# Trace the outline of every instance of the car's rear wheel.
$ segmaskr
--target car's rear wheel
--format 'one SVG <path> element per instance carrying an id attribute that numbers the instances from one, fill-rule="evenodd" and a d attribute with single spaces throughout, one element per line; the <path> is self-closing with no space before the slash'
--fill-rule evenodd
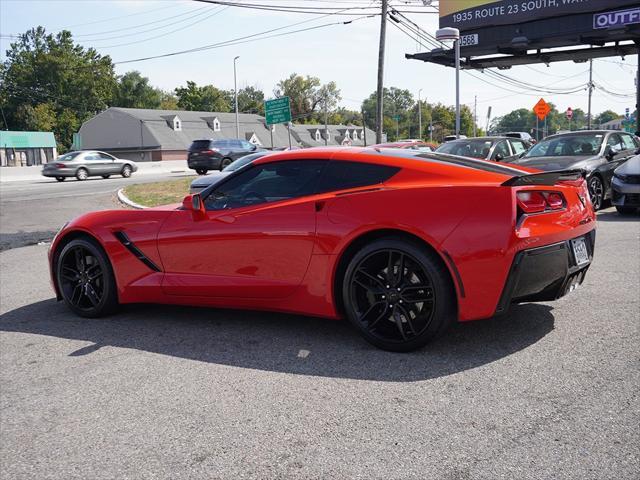
<path id="1" fill-rule="evenodd" d="M 417 243 L 396 237 L 389 237 L 374 241 L 359 250 L 351 260 L 344 276 L 342 294 L 346 315 L 349 320 L 371 344 L 386 350 L 404 352 L 420 348 L 447 328 L 455 320 L 455 294 L 446 269 L 435 255 Z"/>
<path id="2" fill-rule="evenodd" d="M 594 210 L 596 211 L 601 209 L 604 199 L 604 188 L 603 183 L 600 177 L 595 175 L 589 179 L 588 183 L 588 187 L 591 200 Z"/>
<path id="3" fill-rule="evenodd" d="M 124 165 L 121 172 L 122 177 L 127 178 L 131 177 L 132 171 L 132 169 L 130 165 Z"/>
<path id="4" fill-rule="evenodd" d="M 199 175 L 206 175 L 208 171 L 209 170 L 205 169 L 199 168 L 201 169 L 196 169 L 196 173 Z"/>
<path id="5" fill-rule="evenodd" d="M 231 164 L 233 160 L 230 158 L 226 157 L 222 159 L 220 166 L 220 170 L 222 170 Z"/>
<path id="6" fill-rule="evenodd" d="M 616 210 L 621 214 L 632 214 L 636 212 L 638 210 L 637 209 L 633 207 L 617 206 L 616 205 Z"/>
<path id="7" fill-rule="evenodd" d="M 110 175 L 102 175 L 103 180 L 104 179 L 106 179 L 110 178 Z"/>
<path id="8" fill-rule="evenodd" d="M 61 182 L 65 181 L 66 177 L 61 176 L 58 176 L 54 178 L 59 182 Z"/>
<path id="9" fill-rule="evenodd" d="M 79 168 L 76 173 L 76 177 L 78 181 L 83 181 L 87 179 L 89 175 L 87 170 L 84 168 Z"/>
<path id="10" fill-rule="evenodd" d="M 73 240 L 66 245 L 57 257 L 55 268 L 57 282 L 61 294 L 65 302 L 73 312 L 81 316 L 91 318 L 102 316 L 110 313 L 118 306 L 115 280 L 109 260 L 100 246 L 92 240 L 81 238 Z"/>

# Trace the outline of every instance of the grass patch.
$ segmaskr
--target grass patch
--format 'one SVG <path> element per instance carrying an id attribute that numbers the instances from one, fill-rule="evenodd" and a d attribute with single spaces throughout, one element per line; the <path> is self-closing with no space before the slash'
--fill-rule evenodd
<path id="1" fill-rule="evenodd" d="M 152 183 L 131 185 L 124 188 L 124 193 L 130 200 L 141 205 L 149 207 L 174 203 L 180 203 L 185 196 L 189 194 L 189 188 L 194 177 L 188 177 L 175 180 Z"/>

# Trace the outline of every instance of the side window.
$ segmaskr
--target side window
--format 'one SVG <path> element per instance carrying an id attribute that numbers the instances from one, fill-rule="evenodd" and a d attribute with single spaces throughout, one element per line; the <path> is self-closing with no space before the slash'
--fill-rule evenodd
<path id="1" fill-rule="evenodd" d="M 209 194 L 205 200 L 206 210 L 224 210 L 301 197 L 316 193 L 318 180 L 327 161 L 323 160 L 290 160 L 259 165 L 242 172 L 225 182 Z"/>
<path id="2" fill-rule="evenodd" d="M 525 152 L 526 148 L 523 142 L 516 140 L 510 140 L 511 145 L 514 153 L 514 155 L 519 155 Z"/>
<path id="3" fill-rule="evenodd" d="M 110 161 L 114 160 L 114 157 L 105 153 L 100 153 L 98 154 L 100 158 L 100 159 L 108 161 Z"/>
<path id="4" fill-rule="evenodd" d="M 628 134 L 621 134 L 620 137 L 621 135 L 623 141 L 624 149 L 628 150 L 631 149 L 635 149 L 636 147 L 632 137 Z"/>
<path id="5" fill-rule="evenodd" d="M 614 134 L 610 135 L 607 141 L 607 145 L 608 145 L 619 151 L 623 149 L 622 141 L 619 135 L 617 134 Z"/>
<path id="6" fill-rule="evenodd" d="M 356 162 L 334 160 L 329 162 L 321 179 L 318 189 L 319 192 L 326 192 L 379 184 L 387 180 L 400 170 L 400 168 L 390 166 Z"/>
<path id="7" fill-rule="evenodd" d="M 497 155 L 501 155 L 502 158 L 505 158 L 511 156 L 511 154 L 508 147 L 507 141 L 502 140 L 498 143 L 495 148 L 491 158 L 495 159 Z"/>
<path id="8" fill-rule="evenodd" d="M 87 154 L 84 156 L 84 160 L 87 161 L 95 161 L 100 159 L 99 155 L 97 154 Z"/>

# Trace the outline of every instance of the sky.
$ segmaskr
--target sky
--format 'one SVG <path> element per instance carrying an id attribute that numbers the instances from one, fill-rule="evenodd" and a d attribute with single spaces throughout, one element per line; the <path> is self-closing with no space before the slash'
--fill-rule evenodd
<path id="1" fill-rule="evenodd" d="M 4 60 L 10 41 L 6 36 L 22 33 L 40 24 L 49 32 L 57 32 L 64 28 L 71 31 L 75 41 L 119 62 L 208 45 L 303 21 L 292 30 L 358 18 L 332 15 L 321 19 L 318 15 L 261 11 L 213 5 L 187 0 L 0 0 L 0 60 Z M 233 58 L 237 56 L 238 87 L 257 86 L 270 98 L 278 81 L 294 73 L 319 77 L 323 83 L 335 80 L 342 96 L 341 106 L 359 111 L 362 100 L 376 90 L 380 17 L 358 19 L 347 25 L 342 24 L 236 45 L 139 62 L 116 64 L 116 73 L 121 74 L 135 69 L 150 79 L 150 84 L 170 91 L 189 80 L 226 89 L 233 89 Z M 443 66 L 405 59 L 404 54 L 429 50 L 401 32 L 388 22 L 384 85 L 410 90 L 417 100 L 419 89 L 422 100 L 452 105 L 455 101 L 455 70 Z M 503 115 L 517 108 L 532 108 L 541 96 L 564 111 L 567 107 L 587 109 L 587 91 L 566 95 L 534 93 L 515 87 L 484 82 L 485 74 L 461 72 L 461 102 L 472 109 L 476 98 L 478 122 L 483 127 L 488 107 L 492 106 L 492 117 Z M 615 97 L 598 90 L 594 91 L 592 105 L 593 114 L 610 109 L 622 114 L 626 107 L 635 110 L 634 81 L 638 56 L 624 58 L 614 57 L 594 61 L 594 80 L 610 91 L 630 95 L 625 98 Z M 538 86 L 567 87 L 579 86 L 588 82 L 588 63 L 559 62 L 549 65 L 518 66 L 500 73 Z M 438 26 L 438 17 L 430 7 L 424 7 L 425 13 L 406 15 L 424 30 L 434 34 Z M 316 0 L 313 5 L 346 6 L 365 3 L 365 0 Z M 305 5 L 302 0 L 281 0 L 273 3 Z M 401 6 L 407 0 L 390 0 L 391 5 Z"/>

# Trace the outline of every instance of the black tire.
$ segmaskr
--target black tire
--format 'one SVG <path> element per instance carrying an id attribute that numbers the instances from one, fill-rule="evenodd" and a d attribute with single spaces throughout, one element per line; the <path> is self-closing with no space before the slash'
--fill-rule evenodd
<path id="1" fill-rule="evenodd" d="M 588 181 L 588 188 L 590 196 L 594 211 L 598 211 L 602 208 L 604 201 L 605 192 L 604 185 L 601 178 L 597 175 L 593 175 Z"/>
<path id="2" fill-rule="evenodd" d="M 626 215 L 635 213 L 638 210 L 634 207 L 616 206 L 616 210 L 621 214 Z"/>
<path id="3" fill-rule="evenodd" d="M 104 316 L 114 312 L 118 305 L 116 285 L 111 265 L 108 258 L 101 247 L 94 240 L 87 238 L 77 238 L 65 245 L 57 256 L 55 266 L 56 280 L 64 301 L 73 312 L 82 317 L 93 318 Z"/>
<path id="4" fill-rule="evenodd" d="M 102 175 L 102 178 L 105 179 L 109 179 L 111 175 Z"/>
<path id="5" fill-rule="evenodd" d="M 132 168 L 130 165 L 126 164 L 125 164 L 122 169 L 121 173 L 122 177 L 127 178 L 131 177 L 132 172 Z"/>
<path id="6" fill-rule="evenodd" d="M 66 179 L 67 178 L 62 176 L 58 176 L 54 178 L 59 182 L 64 182 Z"/>
<path id="7" fill-rule="evenodd" d="M 199 175 L 206 175 L 208 171 L 209 170 L 205 169 L 199 168 L 201 169 L 196 169 L 196 173 Z"/>
<path id="8" fill-rule="evenodd" d="M 346 270 L 342 284 L 342 295 L 346 316 L 368 342 L 382 349 L 397 352 L 408 352 L 422 347 L 443 332 L 456 320 L 456 305 L 455 292 L 448 272 L 438 257 L 417 242 L 397 237 L 386 237 L 374 241 L 360 249 L 351 260 Z"/>
<path id="9" fill-rule="evenodd" d="M 76 172 L 76 179 L 79 181 L 83 181 L 87 179 L 89 175 L 88 171 L 84 168 L 79 168 Z"/>
<path id="10" fill-rule="evenodd" d="M 221 171 L 233 162 L 234 161 L 230 158 L 227 157 L 223 158 L 220 165 L 220 169 Z"/>

